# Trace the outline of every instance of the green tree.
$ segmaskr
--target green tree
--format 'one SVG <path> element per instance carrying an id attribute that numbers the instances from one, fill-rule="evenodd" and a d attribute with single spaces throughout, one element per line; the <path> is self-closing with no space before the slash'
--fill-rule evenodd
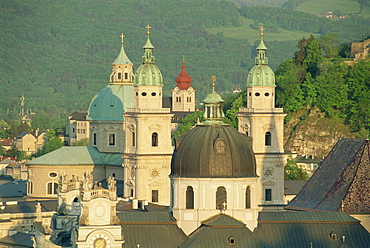
<path id="1" fill-rule="evenodd" d="M 308 174 L 301 166 L 297 165 L 297 164 L 292 157 L 292 154 L 290 154 L 287 160 L 287 162 L 285 166 L 284 167 L 284 180 L 308 180 Z"/>
<path id="2" fill-rule="evenodd" d="M 276 71 L 276 86 L 277 84 L 276 92 L 277 100 L 276 102 L 278 106 L 283 107 L 285 111 L 290 112 L 296 111 L 302 108 L 303 93 L 300 87 L 300 81 L 297 76 L 299 68 L 295 64 L 292 59 L 289 59 L 280 64 L 280 65 Z"/>
<path id="3" fill-rule="evenodd" d="M 326 58 L 334 58 L 338 56 L 339 54 L 339 41 L 338 34 L 336 33 L 329 33 L 329 34 L 322 36 L 318 39 L 319 45 L 321 50 Z"/>
<path id="4" fill-rule="evenodd" d="M 304 99 L 304 103 L 305 105 L 310 107 L 315 105 L 317 96 L 317 89 L 315 81 L 310 72 L 308 72 L 305 77 L 305 79 L 301 86 L 303 94 Z"/>
<path id="5" fill-rule="evenodd" d="M 22 151 L 21 151 L 17 148 L 15 144 L 13 146 L 12 144 L 11 150 L 10 148 L 7 152 L 6 150 L 5 156 L 8 157 L 12 157 L 16 159 L 18 161 L 22 161 L 26 156 L 26 152 Z"/>
<path id="6" fill-rule="evenodd" d="M 88 146 L 89 144 L 89 140 L 88 138 L 84 138 L 84 139 L 79 140 L 74 143 L 74 146 Z"/>
<path id="7" fill-rule="evenodd" d="M 226 109 L 226 116 L 230 121 L 230 123 L 229 124 L 233 126 L 236 129 L 238 129 L 238 120 L 236 114 L 237 113 L 239 112 L 239 108 L 244 107 L 245 107 L 246 99 L 246 95 L 244 90 L 242 95 L 241 93 L 232 103 L 231 106 L 227 111 Z"/>
<path id="8" fill-rule="evenodd" d="M 187 115 L 182 119 L 181 120 L 176 130 L 174 131 L 173 136 L 173 137 L 177 137 L 181 135 L 181 134 L 188 133 L 186 132 L 190 131 L 191 127 L 195 125 L 198 121 L 202 122 L 204 120 L 203 115 L 203 111 L 197 111 L 195 112 Z"/>
<path id="9" fill-rule="evenodd" d="M 47 133 L 47 138 L 48 136 L 47 142 L 43 145 L 41 149 L 39 149 L 36 153 L 31 156 L 35 157 L 39 157 L 43 155 L 58 149 L 62 147 L 63 146 L 63 142 L 57 135 L 56 137 L 56 132 L 53 130 L 52 130 Z"/>
<path id="10" fill-rule="evenodd" d="M 319 66 L 322 61 L 323 61 L 323 57 L 320 49 L 319 42 L 315 39 L 311 41 L 307 44 L 306 51 L 306 55 L 302 63 L 303 68 L 308 72 L 309 72 L 315 77 L 319 72 Z"/>

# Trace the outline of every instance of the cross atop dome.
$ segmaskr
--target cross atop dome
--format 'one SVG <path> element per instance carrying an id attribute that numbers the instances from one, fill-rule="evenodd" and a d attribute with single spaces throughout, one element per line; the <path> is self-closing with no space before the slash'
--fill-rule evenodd
<path id="1" fill-rule="evenodd" d="M 146 26 L 147 32 L 148 37 L 150 34 L 150 29 L 152 28 L 149 24 Z"/>
<path id="2" fill-rule="evenodd" d="M 125 37 L 123 33 L 120 35 L 121 39 L 121 43 L 123 46 L 124 42 L 124 39 Z"/>

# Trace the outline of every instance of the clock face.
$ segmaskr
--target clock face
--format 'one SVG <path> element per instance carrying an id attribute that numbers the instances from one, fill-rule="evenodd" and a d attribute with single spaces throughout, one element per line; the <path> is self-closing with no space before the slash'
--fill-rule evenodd
<path id="1" fill-rule="evenodd" d="M 263 177 L 266 178 L 273 178 L 274 174 L 274 169 L 271 167 L 266 167 L 263 172 Z"/>
<path id="2" fill-rule="evenodd" d="M 106 235 L 102 234 L 97 234 L 90 240 L 90 244 L 89 247 L 100 248 L 110 248 L 111 246 L 110 240 Z"/>
<path id="3" fill-rule="evenodd" d="M 103 238 L 99 238 L 95 239 L 95 240 L 93 244 L 93 247 L 96 248 L 105 248 L 107 247 L 107 243 L 105 239 Z"/>

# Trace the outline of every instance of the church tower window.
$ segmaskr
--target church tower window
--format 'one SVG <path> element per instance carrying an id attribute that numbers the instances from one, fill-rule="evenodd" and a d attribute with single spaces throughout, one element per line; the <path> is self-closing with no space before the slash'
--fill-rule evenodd
<path id="1" fill-rule="evenodd" d="M 246 189 L 246 209 L 250 209 L 251 207 L 251 191 L 249 185 Z"/>
<path id="2" fill-rule="evenodd" d="M 128 73 L 123 74 L 125 75 L 125 77 L 124 75 L 125 79 L 128 79 Z"/>
<path id="3" fill-rule="evenodd" d="M 34 182 L 30 181 L 28 183 L 28 189 L 27 187 L 28 191 L 28 194 L 33 194 L 33 183 Z"/>
<path id="4" fill-rule="evenodd" d="M 58 184 L 54 182 L 49 182 L 47 185 L 47 190 L 48 188 L 47 193 L 50 195 L 57 194 Z"/>
<path id="5" fill-rule="evenodd" d="M 93 144 L 94 146 L 97 145 L 97 134 L 95 133 L 93 133 Z"/>
<path id="6" fill-rule="evenodd" d="M 222 186 L 221 186 L 217 188 L 216 195 L 216 209 L 221 209 L 221 211 L 224 207 L 225 209 L 224 205 L 227 204 L 227 195 L 226 188 Z"/>
<path id="7" fill-rule="evenodd" d="M 152 147 L 157 147 L 158 145 L 158 133 L 154 132 L 152 135 Z"/>
<path id="8" fill-rule="evenodd" d="M 118 78 L 120 81 L 121 77 L 121 73 L 118 73 Z"/>
<path id="9" fill-rule="evenodd" d="M 158 202 L 159 200 L 159 194 L 158 190 L 152 190 L 152 202 Z"/>
<path id="10" fill-rule="evenodd" d="M 186 192 L 186 209 L 194 209 L 194 192 L 192 186 L 188 186 Z"/>
<path id="11" fill-rule="evenodd" d="M 265 189 L 265 201 L 272 201 L 272 189 Z"/>
<path id="12" fill-rule="evenodd" d="M 109 138 L 108 136 L 109 140 L 109 146 L 115 146 L 116 145 L 115 142 L 115 135 L 116 134 L 113 133 L 109 134 Z"/>
<path id="13" fill-rule="evenodd" d="M 271 132 L 266 132 L 265 137 L 265 145 L 267 146 L 271 146 Z"/>
<path id="14" fill-rule="evenodd" d="M 135 146 L 136 144 L 136 136 L 134 130 L 132 133 L 132 146 Z"/>

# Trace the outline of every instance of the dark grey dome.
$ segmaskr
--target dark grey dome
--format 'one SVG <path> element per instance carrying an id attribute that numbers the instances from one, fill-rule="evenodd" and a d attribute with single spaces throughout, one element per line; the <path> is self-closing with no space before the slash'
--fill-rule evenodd
<path id="1" fill-rule="evenodd" d="M 257 176 L 256 171 L 256 167 L 255 156 L 249 144 L 249 138 L 245 135 L 240 133 L 232 127 L 228 125 L 198 125 L 198 126 L 176 139 L 176 149 L 172 156 L 171 169 L 171 177 L 217 178 L 248 177 L 253 177 Z"/>

